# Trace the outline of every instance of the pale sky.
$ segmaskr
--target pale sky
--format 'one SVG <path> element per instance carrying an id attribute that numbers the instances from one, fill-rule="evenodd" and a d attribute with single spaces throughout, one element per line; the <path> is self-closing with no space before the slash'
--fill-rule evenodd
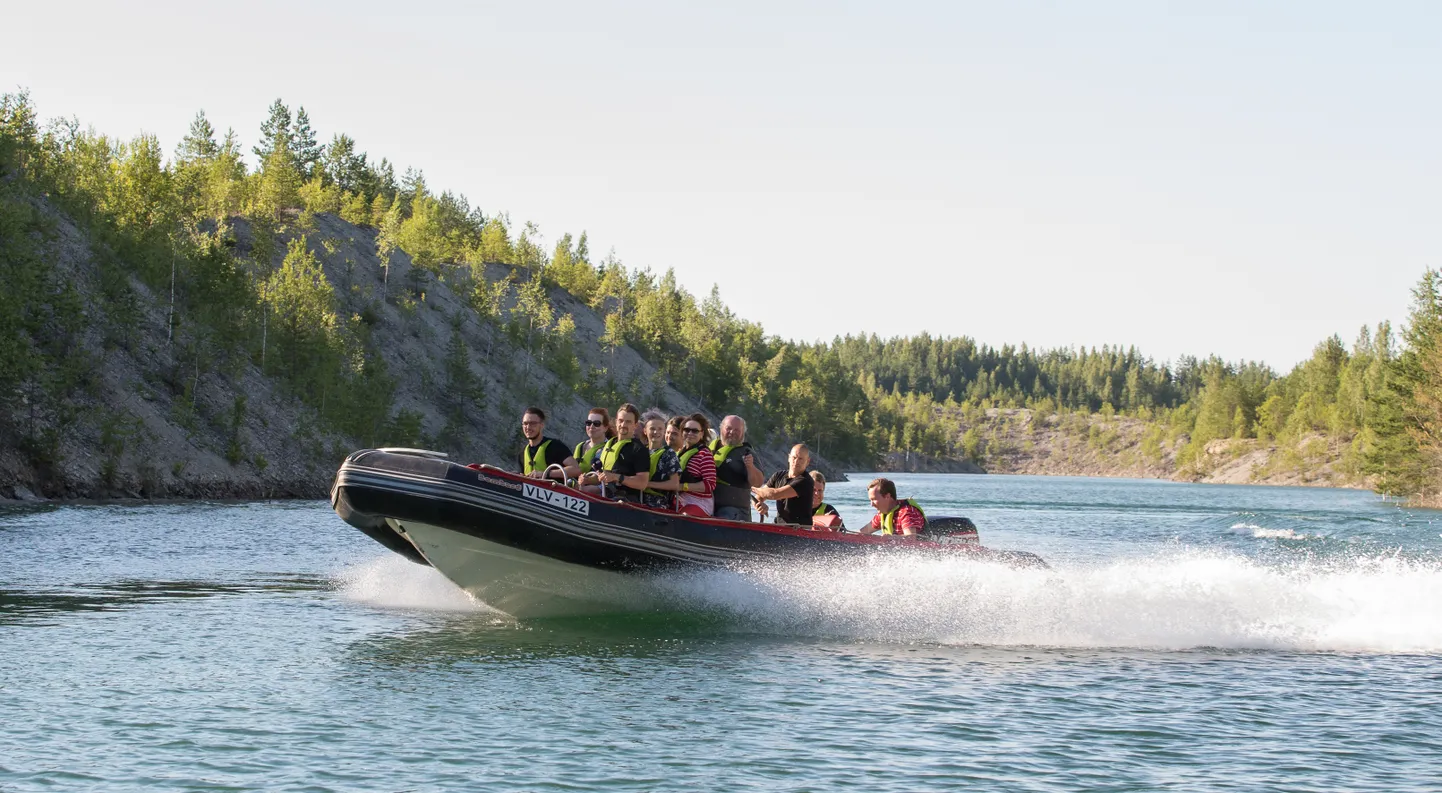
<path id="1" fill-rule="evenodd" d="M 109 135 L 157 134 L 171 151 L 199 108 L 222 130 L 234 126 L 249 152 L 272 99 L 306 107 L 323 141 L 346 131 L 374 158 L 423 169 L 431 189 L 464 192 L 474 204 L 540 225 L 548 248 L 562 232 L 588 231 L 596 259 L 612 248 L 629 267 L 674 268 L 681 282 L 700 297 L 715 283 L 733 310 L 784 337 L 813 339 L 848 333 L 967 335 L 992 345 L 1072 346 L 1133 345 L 1160 361 L 1190 354 L 1264 360 L 1285 372 L 1332 332 L 1351 342 L 1360 325 L 1405 318 L 1410 288 L 1438 258 L 1442 174 L 1442 6 L 1428 3 L 1170 3 L 514 2 L 503 4 L 431 2 L 2 2 L 0 90 L 28 87 L 43 117 L 71 115 Z"/>

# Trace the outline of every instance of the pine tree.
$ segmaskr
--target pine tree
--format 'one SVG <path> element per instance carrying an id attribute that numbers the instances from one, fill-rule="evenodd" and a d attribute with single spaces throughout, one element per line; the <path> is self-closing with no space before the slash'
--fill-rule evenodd
<path id="1" fill-rule="evenodd" d="M 210 160 L 220 153 L 220 148 L 215 139 L 215 131 L 202 109 L 197 114 L 184 138 L 178 148 L 176 158 L 180 164 L 187 165 Z"/>
<path id="2" fill-rule="evenodd" d="M 1442 271 L 1429 269 L 1413 292 L 1413 303 L 1403 335 L 1407 347 L 1398 355 L 1392 370 L 1391 386 L 1397 398 L 1395 404 L 1400 422 L 1415 449 L 1415 460 L 1394 461 L 1400 466 L 1428 472 L 1425 476 L 1419 473 L 1408 483 L 1413 493 L 1434 491 L 1437 487 L 1435 472 L 1442 459 Z M 1406 451 L 1409 444 L 1396 443 L 1397 454 Z"/>
<path id="3" fill-rule="evenodd" d="M 269 109 L 269 116 L 261 127 L 260 144 L 252 149 L 259 163 L 264 165 L 276 151 L 283 151 L 288 158 L 294 155 L 292 148 L 292 117 L 289 109 L 278 97 Z"/>
<path id="4" fill-rule="evenodd" d="M 408 205 L 429 195 L 423 172 L 412 168 L 407 168 L 401 183 L 400 191 Z"/>
<path id="5" fill-rule="evenodd" d="M 337 327 L 334 293 L 315 257 L 308 250 L 303 237 L 291 241 L 281 266 L 267 279 L 266 292 L 269 307 L 274 319 L 275 345 L 285 364 L 286 374 L 299 385 L 314 384 L 324 376 L 325 365 L 332 358 L 331 337 Z"/>
<path id="6" fill-rule="evenodd" d="M 508 234 L 506 222 L 503 217 L 493 217 L 487 221 L 481 230 L 479 243 L 476 253 L 476 261 L 483 263 L 511 263 L 514 255 Z"/>
<path id="7" fill-rule="evenodd" d="M 347 222 L 360 226 L 369 225 L 371 221 L 371 209 L 361 193 L 344 193 L 340 213 L 341 218 Z"/>
<path id="8" fill-rule="evenodd" d="M 290 148 L 295 157 L 296 167 L 303 180 L 308 181 L 318 175 L 319 166 L 324 150 L 318 143 L 307 112 L 303 106 L 296 112 L 294 128 L 290 141 Z"/>
<path id="9" fill-rule="evenodd" d="M 555 326 L 547 335 L 545 341 L 545 359 L 547 367 L 562 383 L 569 387 L 575 387 L 580 379 L 580 364 L 575 354 L 574 345 L 576 328 L 573 316 L 568 313 L 557 320 Z"/>
<path id="10" fill-rule="evenodd" d="M 388 202 L 393 195 L 398 191 L 398 187 L 393 167 L 386 158 L 383 158 L 375 169 L 374 176 L 379 192 L 385 194 Z"/>
<path id="11" fill-rule="evenodd" d="M 524 343 L 528 351 L 533 350 L 537 334 L 544 331 L 550 327 L 554 314 L 544 284 L 538 274 L 521 284 L 517 291 L 516 305 L 515 310 L 525 319 Z"/>
<path id="12" fill-rule="evenodd" d="M 370 219 L 369 223 L 372 227 L 379 228 L 384 221 L 387 212 L 391 202 L 389 198 L 383 194 L 377 193 L 371 202 L 370 207 Z"/>
<path id="13" fill-rule="evenodd" d="M 474 374 L 470 366 L 470 350 L 463 337 L 458 323 L 453 325 L 444 360 L 446 376 L 445 399 L 447 403 L 447 428 L 444 435 L 455 440 L 464 436 L 463 429 L 468 422 L 472 411 L 478 411 L 482 408 L 484 397 L 482 380 Z M 453 441 L 453 449 L 459 451 L 458 441 Z"/>
<path id="14" fill-rule="evenodd" d="M 268 217 L 277 218 L 284 209 L 298 208 L 301 204 L 300 197 L 301 178 L 288 151 L 283 147 L 272 151 L 263 164 L 254 200 L 255 211 Z"/>
<path id="15" fill-rule="evenodd" d="M 324 159 L 324 170 L 328 179 L 346 192 L 362 193 L 367 186 L 369 171 L 366 154 L 355 152 L 355 141 L 347 135 L 341 134 L 335 136 L 326 151 Z"/>
<path id="16" fill-rule="evenodd" d="M 204 213 L 205 189 L 210 177 L 209 165 L 220 153 L 220 146 L 216 143 L 214 129 L 201 110 L 192 122 L 188 133 L 177 148 L 176 157 L 173 170 L 178 197 L 187 214 Z"/>

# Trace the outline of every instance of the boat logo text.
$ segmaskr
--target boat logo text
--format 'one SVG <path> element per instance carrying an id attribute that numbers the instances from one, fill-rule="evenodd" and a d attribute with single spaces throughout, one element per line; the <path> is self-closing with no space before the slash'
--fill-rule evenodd
<path id="1" fill-rule="evenodd" d="M 526 497 L 580 515 L 589 515 L 589 502 L 584 499 L 575 497 L 530 484 L 524 484 L 523 493 Z"/>

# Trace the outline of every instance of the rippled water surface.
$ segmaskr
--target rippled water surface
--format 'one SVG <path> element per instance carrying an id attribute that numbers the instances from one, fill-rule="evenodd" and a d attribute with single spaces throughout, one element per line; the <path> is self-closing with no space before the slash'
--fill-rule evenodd
<path id="1" fill-rule="evenodd" d="M 933 514 L 970 514 L 988 545 L 1040 552 L 1052 570 L 1014 570 L 966 562 L 878 559 L 839 566 L 804 564 L 670 576 L 655 582 L 675 599 L 675 613 L 518 624 L 471 601 L 431 571 L 389 555 L 317 502 L 65 507 L 0 513 L 0 791 L 63 790 L 913 790 L 970 787 L 979 790 L 1442 791 L 1442 521 L 1442 513 L 1403 510 L 1362 492 L 1061 478 L 913 476 L 897 480 Z M 864 475 L 827 492 L 852 525 L 865 519 Z"/>

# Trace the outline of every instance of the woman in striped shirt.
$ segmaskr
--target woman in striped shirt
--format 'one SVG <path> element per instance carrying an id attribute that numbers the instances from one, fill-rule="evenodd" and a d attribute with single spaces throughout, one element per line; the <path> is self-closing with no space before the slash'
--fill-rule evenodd
<path id="1" fill-rule="evenodd" d="M 716 484 L 716 470 L 713 453 L 706 446 L 710 424 L 700 412 L 685 418 L 682 427 L 685 449 L 679 455 L 682 468 L 680 479 L 680 491 L 677 495 L 678 510 L 684 514 L 710 516 L 714 514 L 714 492 Z"/>

